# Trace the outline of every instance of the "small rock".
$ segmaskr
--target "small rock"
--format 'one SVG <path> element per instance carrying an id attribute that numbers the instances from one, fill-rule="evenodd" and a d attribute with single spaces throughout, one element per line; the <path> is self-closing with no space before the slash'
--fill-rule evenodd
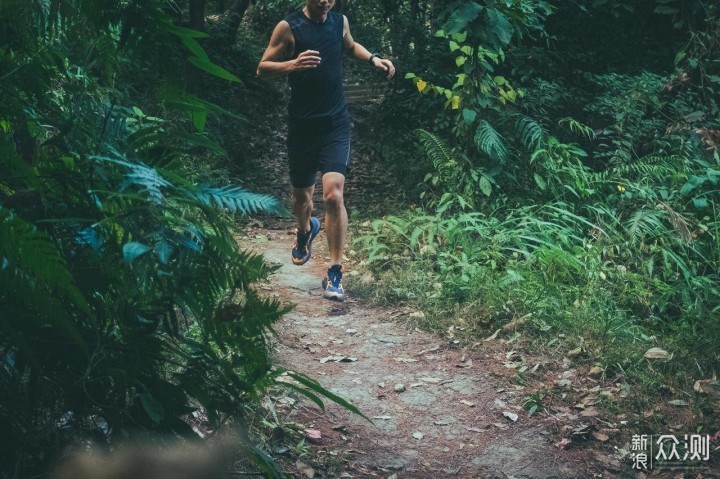
<path id="1" fill-rule="evenodd" d="M 397 393 L 401 393 L 405 391 L 406 389 L 406 388 L 403 384 L 399 383 L 394 386 L 394 391 Z"/>
<path id="2" fill-rule="evenodd" d="M 350 328 L 352 329 L 347 329 L 346 332 L 348 334 L 353 335 L 357 333 L 357 329 L 354 329 Z"/>

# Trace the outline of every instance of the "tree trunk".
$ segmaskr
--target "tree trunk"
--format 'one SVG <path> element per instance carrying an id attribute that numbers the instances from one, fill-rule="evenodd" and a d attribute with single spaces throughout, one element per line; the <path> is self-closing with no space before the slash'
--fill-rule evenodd
<path id="1" fill-rule="evenodd" d="M 190 28 L 201 31 L 204 30 L 205 8 L 205 0 L 190 0 L 189 7 L 189 24 Z"/>
<path id="2" fill-rule="evenodd" d="M 250 3 L 250 0 L 234 0 L 234 1 L 230 8 L 226 36 L 229 44 L 233 44 L 235 42 L 237 35 L 237 31 L 248 7 Z"/>

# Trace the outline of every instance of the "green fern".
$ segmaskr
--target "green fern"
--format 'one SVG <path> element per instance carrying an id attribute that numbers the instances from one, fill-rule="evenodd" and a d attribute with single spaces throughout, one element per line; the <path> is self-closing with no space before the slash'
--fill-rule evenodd
<path id="1" fill-rule="evenodd" d="M 517 115 L 517 119 L 515 128 L 522 144 L 528 151 L 535 151 L 540 147 L 546 136 L 546 132 L 538 122 L 529 117 L 522 115 Z"/>
<path id="2" fill-rule="evenodd" d="M 439 137 L 423 129 L 419 129 L 417 132 L 421 145 L 437 170 L 440 170 L 444 165 L 458 163 L 451 148 L 446 145 Z"/>
<path id="3" fill-rule="evenodd" d="M 493 159 L 500 162 L 506 162 L 508 155 L 508 151 L 503 139 L 500 134 L 496 131 L 490 123 L 485 120 L 481 120 L 479 123 L 475 133 L 474 140 L 479 149 Z"/>
<path id="4" fill-rule="evenodd" d="M 253 214 L 259 212 L 279 212 L 279 204 L 277 199 L 271 196 L 253 193 L 238 187 L 229 186 L 219 187 L 213 187 L 204 185 L 199 187 L 193 191 L 187 193 L 207 206 L 215 206 L 226 209 L 232 212 L 236 212 L 244 214 Z"/>
<path id="5" fill-rule="evenodd" d="M 570 117 L 566 117 L 559 120 L 558 123 L 561 125 L 566 125 L 570 131 L 581 136 L 586 138 L 590 140 L 594 139 L 596 135 L 593 129 L 590 127 Z"/>

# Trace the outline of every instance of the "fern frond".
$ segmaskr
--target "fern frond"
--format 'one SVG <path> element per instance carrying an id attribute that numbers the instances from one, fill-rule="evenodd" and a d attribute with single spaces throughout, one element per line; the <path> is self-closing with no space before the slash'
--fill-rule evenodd
<path id="1" fill-rule="evenodd" d="M 670 156 L 666 156 L 648 155 L 633 162 L 627 163 L 621 163 L 607 170 L 597 173 L 597 178 L 601 180 L 613 179 L 614 180 L 624 180 L 640 178 L 646 183 L 649 181 L 660 182 L 674 178 L 684 178 L 691 171 L 688 161 L 683 157 L 674 155 Z"/>
<path id="2" fill-rule="evenodd" d="M 440 170 L 442 166 L 451 163 L 456 163 L 455 156 L 450 148 L 437 136 L 423 129 L 418 129 L 417 134 L 421 145 L 436 169 Z"/>
<path id="3" fill-rule="evenodd" d="M 501 136 L 493 127 L 490 123 L 485 120 L 481 120 L 476 130 L 474 139 L 478 147 L 482 151 L 492 158 L 501 162 L 505 162 L 507 158 L 508 152 L 507 148 Z"/>
<path id="4" fill-rule="evenodd" d="M 141 193 L 146 193 L 151 203 L 158 205 L 165 202 L 165 196 L 162 189 L 172 187 L 171 183 L 159 174 L 157 170 L 141 163 L 135 163 L 119 159 L 102 156 L 94 156 L 90 159 L 121 165 L 129 170 L 125 175 L 125 179 L 120 186 L 123 189 L 127 189 L 137 187 Z"/>
<path id="5" fill-rule="evenodd" d="M 276 198 L 268 195 L 258 194 L 249 192 L 241 188 L 232 186 L 216 187 L 212 187 L 205 185 L 200 187 L 194 191 L 189 191 L 190 195 L 207 206 L 213 206 L 244 214 L 251 214 L 262 211 L 267 212 L 277 212 L 279 209 L 279 204 Z"/>
<path id="6" fill-rule="evenodd" d="M 41 323 L 46 321 L 53 324 L 72 338 L 79 344 L 83 342 L 71 317 L 78 312 L 82 312 L 87 318 L 92 316 L 92 310 L 75 284 L 69 269 L 51 237 L 38 229 L 32 224 L 15 215 L 11 211 L 0 206 L 0 283 L 4 287 L 0 289 L 9 293 L 8 299 L 14 302 L 20 300 L 21 304 L 33 305 L 34 311 L 40 317 L 34 318 Z"/>
<path id="7" fill-rule="evenodd" d="M 625 226 L 625 228 L 632 238 L 636 239 L 651 238 L 658 236 L 662 231 L 666 230 L 661 218 L 662 214 L 660 211 L 656 210 L 641 209 L 632 214 L 632 215 Z"/>
<path id="8" fill-rule="evenodd" d="M 590 127 L 570 117 L 566 117 L 559 120 L 558 123 L 561 125 L 566 125 L 571 132 L 580 135 L 589 139 L 594 139 L 596 135 L 593 129 Z"/>
<path id="9" fill-rule="evenodd" d="M 531 118 L 523 115 L 517 115 L 518 119 L 516 123 L 516 131 L 524 147 L 531 151 L 534 151 L 538 149 L 542 143 L 546 135 L 546 132 L 538 122 Z"/>

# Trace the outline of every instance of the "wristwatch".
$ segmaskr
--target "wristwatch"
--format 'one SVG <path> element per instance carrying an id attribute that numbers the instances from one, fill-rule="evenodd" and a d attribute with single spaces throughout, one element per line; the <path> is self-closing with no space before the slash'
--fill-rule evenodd
<path id="1" fill-rule="evenodd" d="M 372 53 L 368 61 L 370 64 L 374 66 L 373 60 L 376 58 L 381 58 L 378 54 L 374 53 Z"/>

